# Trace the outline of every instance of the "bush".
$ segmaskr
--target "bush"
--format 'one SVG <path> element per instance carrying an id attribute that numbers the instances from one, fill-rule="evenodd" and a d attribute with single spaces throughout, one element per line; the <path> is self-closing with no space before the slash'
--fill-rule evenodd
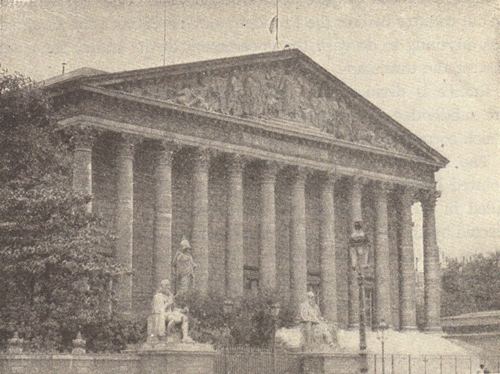
<path id="1" fill-rule="evenodd" d="M 44 352 L 72 352 L 73 342 L 79 330 L 86 341 L 86 349 L 90 352 L 119 352 L 131 344 L 136 344 L 145 340 L 147 335 L 145 318 L 141 317 L 123 315 L 100 312 L 90 320 L 84 321 L 74 318 L 63 320 L 57 320 L 53 319 L 42 321 L 37 325 L 34 321 L 4 328 L 0 332 L 0 338 L 5 349 L 8 339 L 12 337 L 14 331 L 19 332 L 19 336 L 24 339 L 24 347 L 25 351 Z"/>
<path id="2" fill-rule="evenodd" d="M 244 297 L 233 301 L 232 313 L 224 314 L 224 297 L 217 295 L 210 295 L 204 296 L 195 291 L 191 291 L 178 297 L 176 301 L 179 307 L 189 307 L 190 323 L 190 334 L 194 340 L 205 343 L 211 343 L 217 346 L 223 345 L 265 347 L 272 343 L 274 327 L 270 308 L 273 303 L 280 302 L 281 310 L 277 320 L 277 326 L 288 326 L 292 324 L 294 314 L 289 305 L 273 293 Z"/>

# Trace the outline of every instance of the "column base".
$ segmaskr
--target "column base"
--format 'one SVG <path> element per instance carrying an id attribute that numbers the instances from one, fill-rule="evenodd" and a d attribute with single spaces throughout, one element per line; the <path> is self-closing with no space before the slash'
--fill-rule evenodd
<path id="1" fill-rule="evenodd" d="M 359 323 L 355 323 L 357 324 L 352 324 L 348 325 L 347 330 L 358 330 L 359 328 Z"/>
<path id="2" fill-rule="evenodd" d="M 408 326 L 401 328 L 401 331 L 418 331 L 418 328 L 415 326 Z"/>
<path id="3" fill-rule="evenodd" d="M 433 327 L 425 328 L 424 332 L 427 334 L 434 334 L 439 335 L 443 334 L 443 331 L 441 327 L 439 326 L 435 326 L 437 327 Z"/>

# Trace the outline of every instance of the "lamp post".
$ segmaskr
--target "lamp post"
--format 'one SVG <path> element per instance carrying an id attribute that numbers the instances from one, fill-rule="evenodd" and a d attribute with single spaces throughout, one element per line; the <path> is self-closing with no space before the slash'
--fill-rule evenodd
<path id="1" fill-rule="evenodd" d="M 272 348 L 272 360 L 273 374 L 277 373 L 276 372 L 276 340 L 277 322 L 278 314 L 279 316 L 281 306 L 278 302 L 274 302 L 270 307 L 272 319 L 273 319 L 273 327 Z"/>
<path id="2" fill-rule="evenodd" d="M 381 334 L 377 337 L 381 340 L 382 358 L 382 374 L 385 374 L 385 335 L 384 337 L 385 332 L 389 327 L 387 323 L 382 319 L 378 325 L 378 329 L 377 332 Z"/>
<path id="3" fill-rule="evenodd" d="M 365 374 L 368 370 L 367 363 L 367 351 L 365 317 L 364 279 L 364 268 L 367 264 L 368 246 L 369 240 L 362 228 L 362 222 L 357 220 L 354 224 L 354 229 L 349 239 L 349 247 L 354 250 L 357 258 L 358 281 L 359 291 L 359 338 L 360 340 L 359 345 L 361 360 L 360 372 Z"/>

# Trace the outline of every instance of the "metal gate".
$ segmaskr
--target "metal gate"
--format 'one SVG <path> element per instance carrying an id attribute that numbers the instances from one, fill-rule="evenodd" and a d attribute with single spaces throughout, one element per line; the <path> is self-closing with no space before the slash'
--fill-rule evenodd
<path id="1" fill-rule="evenodd" d="M 263 349 L 259 348 L 243 347 L 245 348 L 225 348 L 219 349 L 215 360 L 214 374 L 291 374 L 300 372 L 300 360 L 297 356 L 289 354 L 282 350 Z"/>

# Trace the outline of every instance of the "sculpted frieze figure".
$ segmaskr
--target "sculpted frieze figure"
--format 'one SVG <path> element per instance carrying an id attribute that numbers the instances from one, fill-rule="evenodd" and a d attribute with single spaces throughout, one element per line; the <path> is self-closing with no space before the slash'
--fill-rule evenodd
<path id="1" fill-rule="evenodd" d="M 271 69 L 257 67 L 246 70 L 239 68 L 216 73 L 199 74 L 188 77 L 169 78 L 161 83 L 153 82 L 149 85 L 123 87 L 126 91 L 162 99 L 176 104 L 208 111 L 241 117 L 256 117 L 289 119 L 300 122 L 305 126 L 318 129 L 346 141 L 373 146 L 401 153 L 409 153 L 385 131 L 370 124 L 368 119 L 362 119 L 353 109 L 353 105 L 348 97 L 342 93 L 336 92 L 324 82 L 316 81 L 314 77 L 290 68 L 277 66 Z"/>

